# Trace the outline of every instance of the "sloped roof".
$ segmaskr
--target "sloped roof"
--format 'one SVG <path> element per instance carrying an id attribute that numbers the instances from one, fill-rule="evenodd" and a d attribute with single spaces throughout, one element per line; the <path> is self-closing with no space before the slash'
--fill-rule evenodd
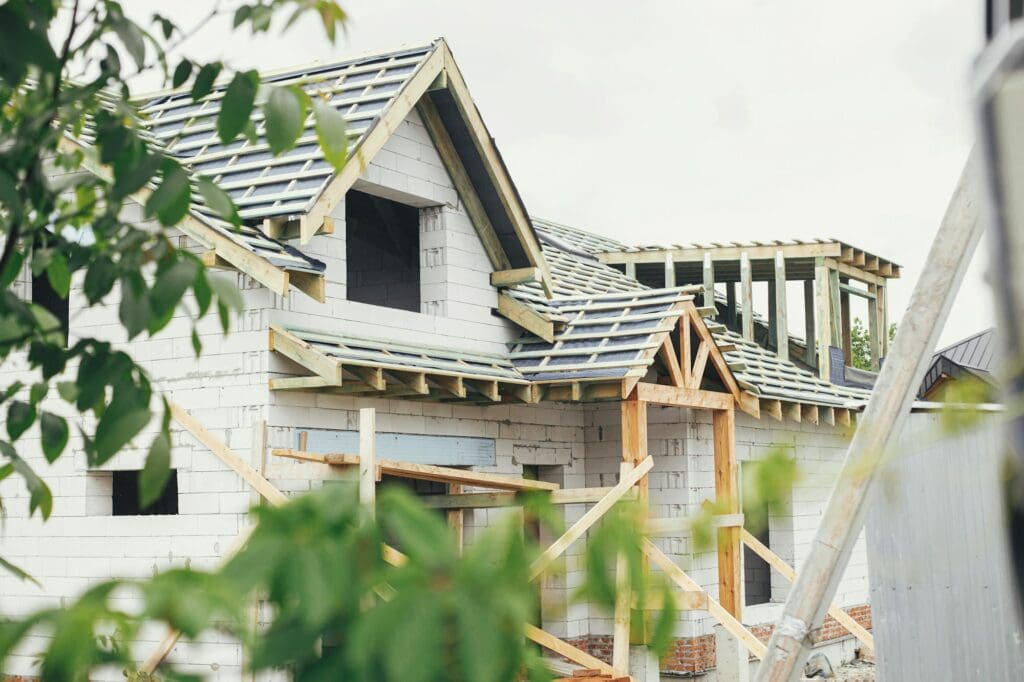
<path id="1" fill-rule="evenodd" d="M 226 86 L 222 84 L 201 102 L 194 103 L 189 91 L 178 91 L 151 98 L 142 105 L 141 110 L 153 135 L 162 142 L 169 153 L 198 173 L 211 177 L 233 198 L 243 219 L 259 219 L 275 216 L 297 215 L 308 211 L 334 174 L 334 168 L 324 159 L 319 147 L 312 117 L 307 120 L 305 128 L 294 148 L 274 158 L 266 141 L 262 112 L 255 110 L 252 117 L 258 139 L 253 143 L 243 138 L 224 145 L 217 134 L 216 123 Z M 298 85 L 311 96 L 326 98 L 346 119 L 350 151 L 354 151 L 367 132 L 376 124 L 417 69 L 436 46 L 433 43 L 329 64 L 317 64 L 266 75 L 262 82 L 267 85 Z"/>
<path id="2" fill-rule="evenodd" d="M 994 329 L 990 328 L 979 332 L 935 352 L 921 385 L 918 395 L 925 396 L 946 377 L 955 379 L 965 374 L 970 375 L 989 384 L 995 385 L 994 371 L 998 363 L 999 354 Z"/>

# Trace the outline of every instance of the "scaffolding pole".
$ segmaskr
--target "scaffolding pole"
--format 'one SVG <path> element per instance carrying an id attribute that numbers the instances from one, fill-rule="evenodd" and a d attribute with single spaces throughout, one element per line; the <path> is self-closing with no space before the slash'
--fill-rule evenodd
<path id="1" fill-rule="evenodd" d="M 948 315 L 952 303 L 984 228 L 978 217 L 979 177 L 973 153 L 966 163 L 916 285 L 890 353 L 883 366 L 857 430 L 849 446 L 841 472 L 820 523 L 807 560 L 794 583 L 781 618 L 773 630 L 756 682 L 791 682 L 800 678 L 803 664 L 810 652 L 812 633 L 820 628 L 863 524 L 864 505 L 876 476 L 876 465 L 906 418 Z"/>

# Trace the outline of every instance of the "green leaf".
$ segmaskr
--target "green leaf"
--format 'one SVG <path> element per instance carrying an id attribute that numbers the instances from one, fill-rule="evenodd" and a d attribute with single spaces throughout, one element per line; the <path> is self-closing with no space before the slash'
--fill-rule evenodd
<path id="1" fill-rule="evenodd" d="M 7 431 L 12 441 L 16 441 L 34 422 L 36 418 L 36 411 L 35 407 L 28 403 L 21 401 L 13 401 L 9 406 L 7 420 Z"/>
<path id="2" fill-rule="evenodd" d="M 177 88 L 184 84 L 192 73 L 194 67 L 192 62 L 187 59 L 183 59 L 174 70 L 172 80 L 172 87 Z"/>
<path id="3" fill-rule="evenodd" d="M 50 285 L 57 294 L 63 299 L 67 299 L 69 293 L 71 277 L 67 262 L 63 255 L 58 252 L 53 252 L 49 265 L 46 270 L 47 279 Z"/>
<path id="4" fill-rule="evenodd" d="M 154 440 L 148 453 L 144 467 L 139 476 L 138 482 L 141 508 L 146 508 L 155 502 L 160 496 L 170 476 L 170 455 L 171 447 L 167 433 L 160 433 Z"/>
<path id="5" fill-rule="evenodd" d="M 6 210 L 13 221 L 20 220 L 22 213 L 22 204 L 20 195 L 15 182 L 7 172 L 0 170 L 0 206 Z"/>
<path id="6" fill-rule="evenodd" d="M 6 289 L 17 277 L 24 262 L 24 254 L 19 251 L 15 251 L 9 259 L 2 272 L 0 272 L 0 288 Z"/>
<path id="7" fill-rule="evenodd" d="M 95 441 L 96 454 L 99 463 L 105 462 L 122 448 L 144 428 L 151 418 L 151 412 L 145 405 L 116 409 L 112 406 L 105 411 L 96 428 Z"/>
<path id="8" fill-rule="evenodd" d="M 96 304 L 110 292 L 116 280 L 117 274 L 116 265 L 108 258 L 97 255 L 91 262 L 84 278 L 83 289 L 89 304 Z"/>
<path id="9" fill-rule="evenodd" d="M 23 479 L 30 494 L 29 506 L 30 510 L 30 515 L 39 509 L 44 520 L 48 519 L 52 511 L 52 493 L 45 483 L 23 459 L 19 457 L 11 444 L 0 440 L 0 450 L 9 460 L 14 469 Z"/>
<path id="10" fill-rule="evenodd" d="M 69 436 L 69 431 L 66 421 L 61 417 L 43 410 L 40 417 L 41 441 L 44 454 L 48 462 L 52 463 L 60 456 L 67 444 Z"/>
<path id="11" fill-rule="evenodd" d="M 200 356 L 202 349 L 202 343 L 198 334 L 194 327 L 191 334 L 191 339 L 192 345 L 195 355 L 197 358 Z"/>
<path id="12" fill-rule="evenodd" d="M 31 582 L 41 588 L 43 586 L 33 577 L 21 568 L 0 556 L 0 567 L 17 578 L 23 581 Z"/>
<path id="13" fill-rule="evenodd" d="M 325 158 L 336 170 L 340 171 L 346 163 L 348 154 L 348 140 L 345 121 L 341 114 L 329 104 L 318 99 L 313 106 L 317 136 Z"/>
<path id="14" fill-rule="evenodd" d="M 191 92 L 193 100 L 198 100 L 209 94 L 212 90 L 213 84 L 223 68 L 222 62 L 212 62 L 203 65 L 200 69 L 195 78 Z"/>
<path id="15" fill-rule="evenodd" d="M 206 315 L 212 300 L 212 290 L 207 279 L 207 271 L 203 268 L 199 268 L 193 283 L 193 291 L 198 307 L 198 316 L 202 317 Z"/>
<path id="16" fill-rule="evenodd" d="M 23 3 L 7 3 L 0 7 L 0 44 L 3 48 L 0 52 L 0 78 L 4 79 L 10 86 L 15 86 L 21 81 L 30 65 L 35 65 L 46 71 L 55 72 L 59 62 L 45 32 L 45 26 L 39 31 L 33 30 L 26 22 L 23 14 L 14 8 Z"/>
<path id="17" fill-rule="evenodd" d="M 217 121 L 217 131 L 222 142 L 226 144 L 232 140 L 241 132 L 251 116 L 259 83 L 259 78 L 256 70 L 236 73 L 225 91 Z"/>
<path id="18" fill-rule="evenodd" d="M 143 69 L 145 61 L 145 49 L 144 34 L 134 22 L 122 16 L 114 19 L 113 26 L 115 32 L 134 61 L 138 69 Z"/>
<path id="19" fill-rule="evenodd" d="M 160 184 L 146 202 L 145 213 L 146 217 L 156 216 L 164 226 L 174 226 L 184 218 L 188 211 L 191 193 L 187 174 L 178 163 L 166 158 L 163 165 L 163 176 Z"/>
<path id="20" fill-rule="evenodd" d="M 190 284 L 194 281 L 198 265 L 193 260 L 187 259 L 182 259 L 158 273 L 149 298 L 152 309 L 156 316 L 162 316 L 176 307 Z"/>
<path id="21" fill-rule="evenodd" d="M 138 163 L 129 168 L 122 168 L 116 167 L 116 176 L 114 185 L 111 191 L 111 199 L 119 200 L 136 192 L 143 188 L 150 180 L 161 166 L 164 160 L 163 154 L 147 154 Z"/>
<path id="22" fill-rule="evenodd" d="M 221 217 L 236 226 L 241 226 L 241 221 L 238 214 L 237 208 L 229 195 L 221 189 L 207 177 L 200 177 L 198 184 L 198 188 L 207 206 L 213 210 Z"/>
<path id="23" fill-rule="evenodd" d="M 140 291 L 136 290 L 135 283 L 127 279 L 122 279 L 121 300 L 119 307 L 119 317 L 128 334 L 130 340 L 146 329 L 152 313 L 147 294 L 143 284 L 139 284 Z"/>
<path id="24" fill-rule="evenodd" d="M 267 141 L 274 156 L 294 147 L 305 126 L 309 99 L 305 92 L 296 87 L 273 87 L 264 108 Z"/>
<path id="25" fill-rule="evenodd" d="M 32 405 L 36 405 L 47 395 L 50 386 L 45 382 L 36 382 L 30 388 L 30 402 Z"/>
<path id="26" fill-rule="evenodd" d="M 58 393 L 62 399 L 69 403 L 74 404 L 78 395 L 78 385 L 72 381 L 62 381 L 57 383 L 57 387 Z"/>

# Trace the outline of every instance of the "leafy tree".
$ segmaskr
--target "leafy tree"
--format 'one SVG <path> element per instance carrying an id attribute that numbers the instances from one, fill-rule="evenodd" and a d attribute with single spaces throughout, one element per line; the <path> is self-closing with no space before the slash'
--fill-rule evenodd
<path id="1" fill-rule="evenodd" d="M 134 22 L 114 0 L 72 1 L 59 21 L 56 0 L 9 0 L 0 6 L 0 203 L 0 282 L 0 361 L 26 356 L 34 380 L 0 390 L 0 409 L 6 409 L 6 438 L 0 438 L 0 480 L 16 475 L 28 486 L 30 514 L 51 515 L 53 500 L 47 484 L 18 451 L 25 433 L 38 424 L 45 458 L 52 463 L 62 456 L 70 439 L 70 423 L 43 403 L 54 389 L 73 415 L 90 467 L 104 464 L 157 417 L 159 426 L 141 480 L 142 504 L 156 498 L 167 479 L 170 446 L 168 409 L 155 416 L 149 406 L 158 400 L 145 371 L 129 354 L 98 338 L 79 338 L 68 348 L 63 321 L 12 286 L 25 268 L 67 301 L 73 279 L 81 280 L 86 307 L 117 296 L 120 321 L 129 339 L 159 333 L 179 309 L 192 318 L 194 350 L 202 352 L 194 324 L 215 310 L 226 333 L 232 310 L 241 306 L 238 291 L 209 275 L 195 256 L 176 247 L 172 230 L 198 201 L 232 224 L 240 225 L 232 199 L 208 179 L 193 177 L 148 134 L 129 88 L 129 77 L 155 69 L 169 86 L 188 88 L 196 101 L 209 94 L 218 76 L 228 82 L 216 128 L 222 141 L 254 134 L 251 113 L 262 107 L 269 146 L 277 154 L 293 147 L 311 111 L 326 158 L 340 168 L 348 145 L 341 116 L 296 88 L 260 86 L 256 72 L 182 59 L 172 66 L 167 54 L 193 33 L 156 14 L 149 28 Z M 275 509 L 257 509 L 258 525 L 245 546 L 220 571 L 173 570 L 145 581 L 110 580 L 96 585 L 71 604 L 0 622 L 0 664 L 31 635 L 49 635 L 38 672 L 44 680 L 85 680 L 104 667 L 122 668 L 135 680 L 151 676 L 135 672 L 131 644 L 144 623 L 163 622 L 192 638 L 214 627 L 242 640 L 253 670 L 288 667 L 302 680 L 459 680 L 485 682 L 515 679 L 525 670 L 533 680 L 548 675 L 521 635 L 536 595 L 528 574 L 536 553 L 511 521 L 483 535 L 461 557 L 442 521 L 399 493 L 382 495 L 372 519 L 358 504 L 354 486 L 340 483 Z M 615 511 L 594 533 L 581 597 L 610 608 L 614 595 L 608 571 L 617 556 L 626 556 L 630 580 L 640 602 L 650 586 L 640 566 L 636 520 L 628 509 Z M 346 15 L 333 0 L 258 0 L 250 3 L 216 4 L 202 23 L 230 11 L 236 28 L 264 34 L 282 12 L 287 26 L 307 12 L 318 16 L 332 41 Z M 144 192 L 144 213 L 157 227 L 142 227 L 123 218 L 125 205 Z M 256 632 L 246 606 L 261 596 L 270 604 L 270 625 Z M 657 642 L 667 642 L 675 616 L 669 599 L 655 629 Z M 388 564 L 382 549 L 384 539 L 400 547 L 406 559 Z M 164 679 L 186 679 L 172 669 L 160 669 Z M 0 558 L 0 565 L 30 580 L 22 571 Z M 527 505 L 528 513 L 547 515 L 542 506 Z"/>
<path id="2" fill-rule="evenodd" d="M 860 369 L 871 370 L 872 366 L 871 348 L 869 331 L 860 318 L 855 318 L 851 327 L 851 336 L 852 366 Z M 891 345 L 896 333 L 897 324 L 891 323 L 888 330 L 888 338 Z"/>

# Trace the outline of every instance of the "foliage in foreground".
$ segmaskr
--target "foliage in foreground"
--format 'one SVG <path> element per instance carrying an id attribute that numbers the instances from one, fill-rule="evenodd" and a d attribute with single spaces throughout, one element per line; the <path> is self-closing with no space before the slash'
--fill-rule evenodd
<path id="1" fill-rule="evenodd" d="M 478 537 L 460 555 L 444 518 L 420 506 L 406 491 L 386 489 L 378 500 L 374 517 L 358 504 L 356 486 L 342 482 L 302 496 L 281 507 L 256 509 L 259 523 L 246 545 L 218 572 L 174 569 L 146 581 L 111 581 L 95 586 L 69 607 L 43 610 L 21 621 L 0 622 L 0 664 L 29 634 L 51 634 L 52 640 L 40 660 L 39 673 L 44 681 L 83 681 L 102 668 L 116 665 L 130 672 L 135 664 L 130 645 L 144 622 L 165 622 L 193 640 L 215 629 L 242 640 L 253 671 L 288 668 L 296 680 L 348 680 L 356 682 L 510 682 L 525 673 L 530 681 L 551 679 L 536 648 L 524 642 L 524 624 L 536 621 L 537 584 L 530 580 L 530 566 L 538 551 L 524 540 L 520 514 L 513 513 Z M 592 532 L 588 547 L 586 579 L 577 596 L 612 612 L 615 580 L 607 571 L 623 553 L 631 567 L 630 584 L 639 601 L 653 590 L 665 601 L 654 625 L 654 646 L 663 652 L 677 615 L 667 587 L 642 578 L 635 508 L 620 505 Z M 253 632 L 253 605 L 258 596 L 267 600 L 270 623 Z M 399 549 L 407 559 L 399 566 L 389 565 L 381 551 L 384 541 Z M 164 679 L 189 679 L 171 668 L 159 670 Z M 530 503 L 526 513 L 550 517 L 543 507 Z M 141 601 L 141 610 L 125 605 Z"/>

